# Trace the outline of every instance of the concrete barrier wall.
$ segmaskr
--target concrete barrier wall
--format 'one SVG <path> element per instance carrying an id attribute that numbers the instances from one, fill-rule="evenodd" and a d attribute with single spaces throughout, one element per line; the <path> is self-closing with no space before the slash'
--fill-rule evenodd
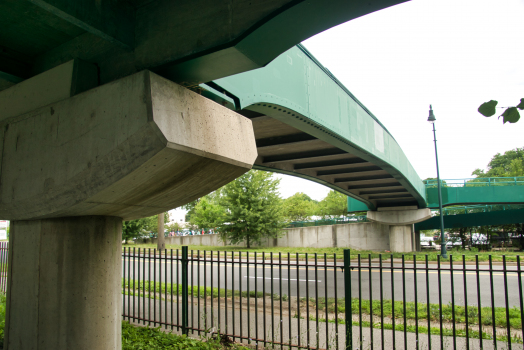
<path id="1" fill-rule="evenodd" d="M 308 247 L 319 248 L 340 247 L 364 250 L 375 250 L 379 251 L 390 250 L 389 226 L 371 222 L 369 223 L 356 223 L 283 229 L 283 236 L 277 239 L 265 239 L 259 247 Z M 221 241 L 219 235 L 197 235 L 193 236 L 173 237 L 165 237 L 165 244 L 183 245 L 204 246 L 231 246 Z M 238 244 L 237 247 L 245 247 L 245 244 Z M 156 244 L 156 239 L 152 239 L 151 242 Z"/>

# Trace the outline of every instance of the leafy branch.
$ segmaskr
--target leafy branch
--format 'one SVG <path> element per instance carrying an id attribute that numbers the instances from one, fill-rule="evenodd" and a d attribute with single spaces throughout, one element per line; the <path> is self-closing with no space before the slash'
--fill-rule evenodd
<path id="1" fill-rule="evenodd" d="M 513 107 L 509 107 L 498 117 L 503 117 L 503 123 L 509 122 L 510 123 L 516 123 L 520 118 L 520 114 L 518 110 L 524 110 L 524 98 L 522 98 L 517 106 Z M 489 102 L 485 102 L 478 108 L 478 112 L 484 116 L 489 117 L 493 116 L 496 112 L 496 107 L 499 101 L 491 100 Z"/>

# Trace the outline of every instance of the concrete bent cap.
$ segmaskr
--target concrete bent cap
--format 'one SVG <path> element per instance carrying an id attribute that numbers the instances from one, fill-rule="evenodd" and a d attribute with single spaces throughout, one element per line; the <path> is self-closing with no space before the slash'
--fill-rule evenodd
<path id="1" fill-rule="evenodd" d="M 401 210 L 379 211 L 367 211 L 367 218 L 371 221 L 376 222 L 387 225 L 408 225 L 424 221 L 432 217 L 431 212 L 429 208 L 422 209 Z"/>
<path id="2" fill-rule="evenodd" d="M 144 71 L 4 121 L 1 135 L 3 139 L 2 168 L 0 188 L 0 217 L 13 220 L 89 215 L 119 216 L 126 220 L 153 215 L 182 205 L 221 187 L 251 169 L 257 154 L 252 124 L 250 120 L 206 98 L 148 71 Z"/>

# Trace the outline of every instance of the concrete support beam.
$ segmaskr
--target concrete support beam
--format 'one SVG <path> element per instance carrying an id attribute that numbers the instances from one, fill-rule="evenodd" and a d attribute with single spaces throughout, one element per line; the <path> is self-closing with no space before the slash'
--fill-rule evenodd
<path id="1" fill-rule="evenodd" d="M 392 207 L 380 208 L 376 211 L 367 211 L 367 218 L 371 221 L 377 222 L 388 225 L 407 225 L 417 223 L 431 218 L 431 212 L 429 208 L 419 209 L 409 206 L 411 207 Z"/>
<path id="2" fill-rule="evenodd" d="M 256 147 L 251 121 L 236 113 L 189 90 L 147 71 L 139 73 L 11 118 L 0 121 L 1 172 L 0 177 L 0 217 L 4 219 L 21 220 L 84 215 L 105 215 L 121 217 L 126 220 L 158 214 L 194 200 L 226 184 L 249 170 L 256 158 Z M 23 88 L 12 92 L 18 85 L 0 93 L 0 106 L 12 115 L 24 110 Z M 17 103 L 10 107 L 6 93 Z M 30 79 L 19 84 L 30 84 Z"/>
<path id="3" fill-rule="evenodd" d="M 390 252 L 409 252 L 413 251 L 412 232 L 412 225 L 403 225 L 401 226 L 390 226 L 389 228 L 390 232 L 389 236 L 390 242 Z"/>
<path id="4" fill-rule="evenodd" d="M 25 221 L 12 221 L 11 225 L 7 298 L 7 308 L 4 346 L 9 350 L 90 350 L 97 349 L 112 350 L 121 349 L 121 238 L 122 219 L 115 217 L 88 216 Z"/>

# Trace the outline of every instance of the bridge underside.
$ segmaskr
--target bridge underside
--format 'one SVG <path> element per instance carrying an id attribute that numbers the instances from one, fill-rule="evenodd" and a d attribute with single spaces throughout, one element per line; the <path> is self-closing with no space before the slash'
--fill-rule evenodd
<path id="1" fill-rule="evenodd" d="M 301 177 L 327 186 L 350 196 L 357 196 L 371 202 L 375 207 L 404 206 L 418 206 L 417 201 L 399 181 L 385 170 L 369 161 L 363 159 L 359 157 L 274 118 L 252 111 L 244 110 L 239 112 L 252 120 L 258 155 L 253 168 L 282 173 Z"/>

